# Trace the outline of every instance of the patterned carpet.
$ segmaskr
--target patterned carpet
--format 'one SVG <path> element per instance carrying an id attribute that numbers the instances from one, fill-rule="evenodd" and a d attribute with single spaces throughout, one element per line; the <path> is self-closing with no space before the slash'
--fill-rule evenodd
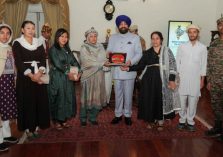
<path id="1" fill-rule="evenodd" d="M 159 139 L 182 138 L 186 138 L 203 137 L 204 130 L 208 129 L 198 121 L 196 121 L 196 132 L 180 131 L 176 130 L 176 126 L 178 122 L 178 116 L 170 122 L 171 121 L 165 121 L 165 126 L 163 131 L 158 131 L 154 128 L 155 129 L 150 130 L 146 128 L 147 124 L 141 120 L 137 120 L 137 108 L 135 105 L 133 108 L 133 113 L 132 117 L 133 121 L 133 126 L 125 126 L 124 120 L 120 123 L 116 125 L 111 125 L 110 122 L 113 118 L 114 114 L 114 107 L 108 107 L 103 109 L 99 114 L 98 118 L 99 126 L 93 126 L 88 123 L 86 127 L 81 127 L 78 116 L 70 121 L 73 127 L 64 129 L 59 131 L 52 127 L 46 130 L 40 130 L 41 137 L 37 139 L 27 142 L 30 143 L 44 143 L 67 142 L 90 141 L 113 140 L 142 140 Z"/>

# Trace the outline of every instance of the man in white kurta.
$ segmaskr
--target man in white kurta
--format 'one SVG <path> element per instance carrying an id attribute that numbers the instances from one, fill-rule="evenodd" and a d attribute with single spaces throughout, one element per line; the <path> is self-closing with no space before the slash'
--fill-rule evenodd
<path id="1" fill-rule="evenodd" d="M 113 122 L 110 123 L 115 124 L 119 123 L 122 119 L 122 115 L 124 115 L 126 125 L 131 125 L 132 123 L 131 119 L 132 109 L 132 99 L 135 80 L 136 76 L 136 72 L 130 72 L 122 71 L 119 66 L 114 66 L 116 67 L 112 67 L 112 75 L 114 80 L 115 98 L 115 118 L 111 121 Z M 134 65 L 135 64 L 139 61 L 142 56 L 142 50 L 139 36 L 136 35 L 129 32 L 128 31 L 129 27 L 131 24 L 131 20 L 128 16 L 124 15 L 121 15 L 116 18 L 116 24 L 119 30 L 119 33 L 112 35 L 109 39 L 107 50 L 108 53 L 122 52 L 127 54 L 126 57 L 126 66 Z"/>
<path id="2" fill-rule="evenodd" d="M 179 92 L 180 96 L 181 104 L 181 110 L 179 113 L 180 117 L 178 127 L 179 131 L 180 130 L 186 129 L 190 131 L 195 131 L 195 127 L 194 126 L 195 124 L 194 119 L 196 112 L 197 105 L 199 98 L 200 94 L 201 96 L 200 89 L 203 87 L 204 83 L 204 76 L 206 75 L 207 53 L 207 49 L 205 45 L 198 41 L 198 37 L 199 33 L 200 30 L 198 26 L 194 25 L 190 25 L 189 27 L 188 25 L 187 32 L 189 37 L 189 41 L 186 43 L 179 46 L 176 59 L 177 65 L 177 70 L 179 74 L 180 78 Z"/>

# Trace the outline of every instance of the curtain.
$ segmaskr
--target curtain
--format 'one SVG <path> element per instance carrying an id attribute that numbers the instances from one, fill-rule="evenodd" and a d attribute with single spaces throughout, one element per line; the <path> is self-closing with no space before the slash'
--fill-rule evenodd
<path id="1" fill-rule="evenodd" d="M 40 3 L 41 0 L 26 0 L 29 2 L 34 4 L 39 3 Z"/>
<path id="2" fill-rule="evenodd" d="M 66 0 L 60 0 L 61 15 L 63 20 L 63 28 L 67 29 L 69 32 L 70 26 L 70 22 L 69 19 L 70 21 L 69 14 L 69 8 L 68 1 Z"/>
<path id="3" fill-rule="evenodd" d="M 43 8 L 45 20 L 45 23 L 49 23 L 53 30 L 52 31 L 53 35 L 55 33 L 57 29 L 62 27 L 63 28 L 67 29 L 69 31 L 70 22 L 69 19 L 69 8 L 67 0 L 0 0 L 0 22 L 4 21 L 5 23 L 9 24 L 12 28 L 14 33 L 13 38 L 16 38 L 20 36 L 22 22 L 24 21 L 26 16 L 29 3 L 36 4 L 34 3 L 39 3 L 41 2 Z"/>
<path id="4" fill-rule="evenodd" d="M 57 4 L 53 5 L 55 4 L 48 3 L 46 0 L 42 0 L 41 4 L 42 4 L 44 14 L 45 22 L 50 24 L 49 25 L 52 27 L 52 34 L 54 35 L 57 29 L 63 27 L 63 24 L 60 12 L 60 6 Z"/>
<path id="5" fill-rule="evenodd" d="M 53 4 L 58 4 L 59 2 L 59 0 L 47 0 L 48 3 Z"/>
<path id="6" fill-rule="evenodd" d="M 67 0 L 42 0 L 41 2 L 43 9 L 45 20 L 46 23 L 49 23 L 52 28 L 52 34 L 56 34 L 55 33 L 58 28 L 64 28 L 68 30 L 69 32 L 69 8 Z"/>
<path id="7" fill-rule="evenodd" d="M 0 23 L 2 23 L 4 19 L 5 9 L 5 4 L 6 0 L 1 0 L 0 3 Z"/>
<path id="8" fill-rule="evenodd" d="M 5 16 L 4 21 L 12 27 L 13 31 L 13 39 L 14 39 L 20 36 L 21 30 L 21 26 L 23 22 L 25 19 L 27 13 L 28 5 L 28 1 L 24 0 L 20 0 L 16 3 L 5 3 Z"/>
<path id="9" fill-rule="evenodd" d="M 6 3 L 15 3 L 19 1 L 20 0 L 6 0 Z"/>

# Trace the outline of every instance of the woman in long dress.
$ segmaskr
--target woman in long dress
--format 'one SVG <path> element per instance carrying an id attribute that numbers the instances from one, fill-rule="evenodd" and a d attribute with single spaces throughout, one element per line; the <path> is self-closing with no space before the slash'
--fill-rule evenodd
<path id="1" fill-rule="evenodd" d="M 152 47 L 146 51 L 138 64 L 128 67 L 121 67 L 122 70 L 130 71 L 134 71 L 143 70 L 143 71 L 140 77 L 141 79 L 141 86 L 139 98 L 138 118 L 145 120 L 148 124 L 147 128 L 154 128 L 156 121 L 158 125 L 158 130 L 162 130 L 163 124 L 163 118 L 173 118 L 174 111 L 180 109 L 179 99 L 179 95 L 177 91 L 175 82 L 176 78 L 176 64 L 175 59 L 170 49 L 162 45 L 163 37 L 160 32 L 153 32 L 151 35 L 151 39 Z"/>
<path id="2" fill-rule="evenodd" d="M 21 27 L 22 29 L 22 36 L 14 41 L 12 47 L 15 59 L 15 64 L 17 69 L 16 92 L 18 111 L 18 129 L 21 131 L 26 131 L 29 138 L 38 137 L 37 127 L 42 129 L 50 127 L 49 111 L 47 91 L 47 86 L 42 82 L 41 78 L 44 73 L 46 68 L 45 51 L 43 45 L 39 45 L 38 40 L 35 36 L 35 24 L 31 21 L 24 21 Z"/>
<path id="3" fill-rule="evenodd" d="M 91 28 L 91 29 L 85 32 L 86 41 L 82 44 L 80 52 L 81 68 L 83 72 L 81 79 L 81 90 L 82 88 L 81 97 L 80 119 L 82 126 L 86 126 L 87 122 L 87 118 L 89 121 L 92 125 L 98 125 L 97 118 L 97 116 L 102 107 L 106 105 L 106 98 L 105 81 L 105 77 L 103 69 L 103 65 L 105 64 L 106 60 L 106 54 L 102 44 L 98 43 L 97 40 L 98 33 L 97 32 L 94 28 Z"/>
<path id="4" fill-rule="evenodd" d="M 68 120 L 76 115 L 76 101 L 74 81 L 79 80 L 80 74 L 80 66 L 70 49 L 69 44 L 69 34 L 67 30 L 61 28 L 57 30 L 55 35 L 54 44 L 49 51 L 49 58 L 51 62 L 51 66 L 49 74 L 50 76 L 49 89 L 48 87 L 49 97 L 51 117 L 55 124 L 55 127 L 58 131 L 64 128 L 70 127 Z"/>
<path id="5" fill-rule="evenodd" d="M 10 26 L 6 24 L 0 24 L 0 152 L 8 150 L 8 145 L 5 144 L 5 142 L 15 143 L 19 140 L 11 135 L 10 120 L 18 118 L 17 117 L 16 94 L 15 91 L 15 71 L 14 60 L 11 48 L 12 47 L 8 44 L 11 42 L 12 36 L 12 30 Z"/>

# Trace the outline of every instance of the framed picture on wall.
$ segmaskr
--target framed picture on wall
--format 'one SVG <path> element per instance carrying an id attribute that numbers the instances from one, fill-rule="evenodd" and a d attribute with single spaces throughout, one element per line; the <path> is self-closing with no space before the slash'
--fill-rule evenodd
<path id="1" fill-rule="evenodd" d="M 176 57 L 177 50 L 179 45 L 188 41 L 189 40 L 188 37 L 186 30 L 187 26 L 193 23 L 191 22 L 193 21 L 169 21 L 168 26 L 168 40 L 167 44 L 168 46 L 172 51 L 175 57 Z"/>

